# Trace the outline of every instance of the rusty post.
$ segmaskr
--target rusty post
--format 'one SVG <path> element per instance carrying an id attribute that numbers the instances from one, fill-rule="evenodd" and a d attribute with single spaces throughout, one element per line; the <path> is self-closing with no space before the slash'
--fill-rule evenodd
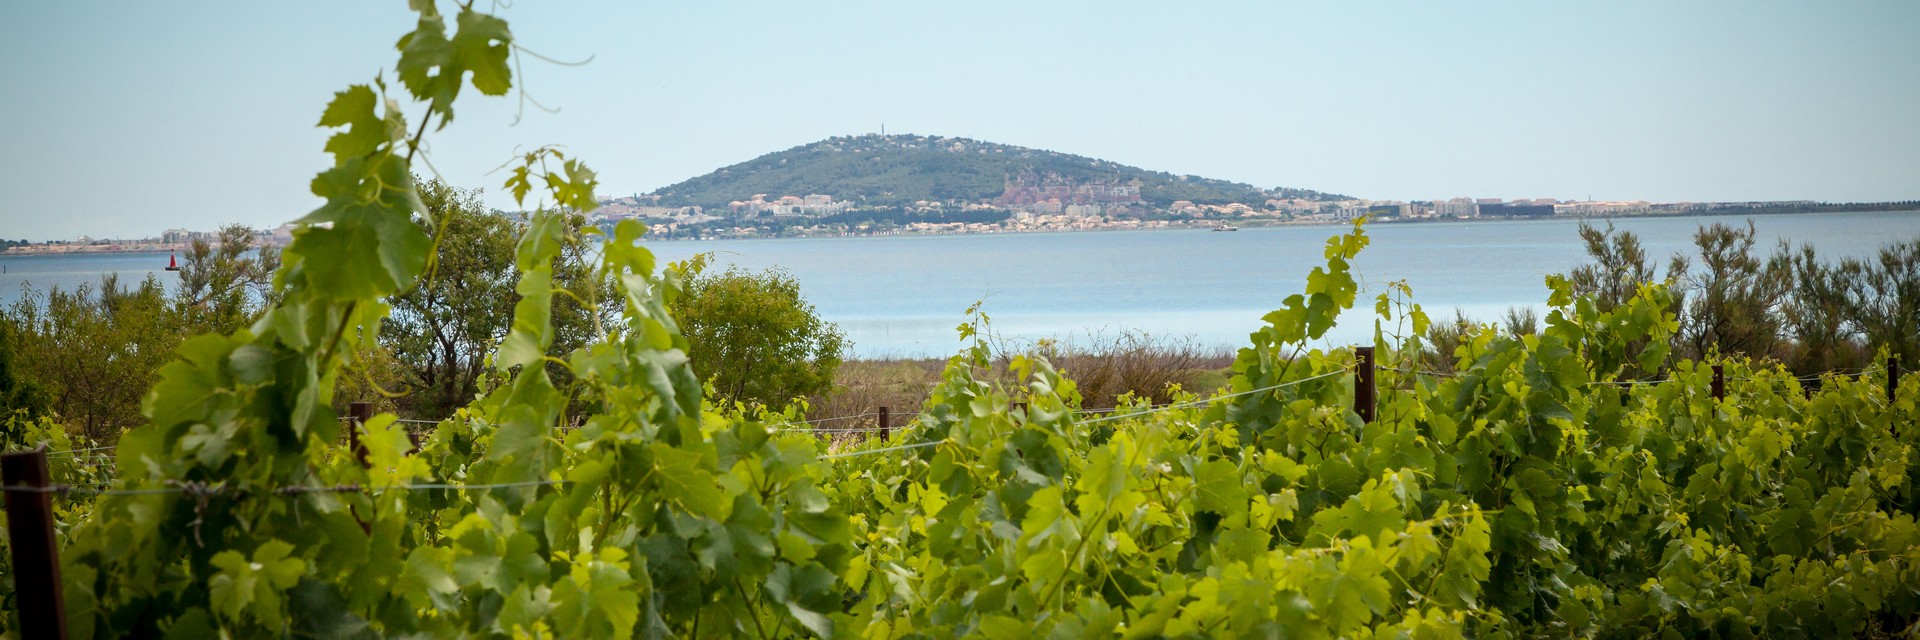
<path id="1" fill-rule="evenodd" d="M 886 406 L 880 406 L 878 409 L 878 421 L 880 438 L 884 441 L 890 438 L 890 409 Z"/>
<path id="2" fill-rule="evenodd" d="M 1713 397 L 1717 400 L 1725 400 L 1725 378 L 1723 365 L 1716 364 L 1712 365 L 1713 375 L 1711 386 L 1711 390 Z"/>
<path id="3" fill-rule="evenodd" d="M 1366 424 L 1375 421 L 1376 413 L 1375 356 L 1373 347 L 1355 347 L 1356 365 L 1354 379 L 1354 410 Z"/>
<path id="4" fill-rule="evenodd" d="M 1890 406 L 1897 398 L 1897 391 L 1899 386 L 1901 374 L 1900 363 L 1899 357 L 1890 355 L 1887 360 L 1887 370 L 1888 374 L 1887 391 L 1887 399 Z"/>
<path id="5" fill-rule="evenodd" d="M 365 447 L 360 442 L 359 434 L 365 424 L 372 419 L 372 404 L 367 402 L 351 402 L 349 406 L 349 415 L 351 419 L 349 424 L 350 434 L 349 442 L 354 454 L 363 467 L 368 465 L 368 453 Z"/>
<path id="6" fill-rule="evenodd" d="M 30 638 L 67 638 L 66 617 L 51 502 L 51 488 L 44 446 L 31 451 L 0 454 L 0 482 L 4 483 L 5 493 L 4 504 L 7 518 L 21 635 Z"/>

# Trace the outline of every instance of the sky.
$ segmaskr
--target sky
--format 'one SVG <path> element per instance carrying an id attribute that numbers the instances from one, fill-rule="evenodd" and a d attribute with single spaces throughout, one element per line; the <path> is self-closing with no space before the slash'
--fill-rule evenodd
<path id="1" fill-rule="evenodd" d="M 1476 197 L 1675 201 L 1768 200 L 1884 201 L 1920 199 L 1920 3 L 1908 0 L 1507 2 L 607 2 L 523 0 L 499 7 L 520 45 L 549 58 L 589 62 L 566 67 L 523 56 L 518 85 L 557 114 L 522 106 L 521 99 L 463 93 L 451 125 L 428 136 L 430 171 L 458 186 L 485 188 L 490 205 L 515 210 L 494 169 L 528 147 L 561 145 L 599 171 L 603 196 L 640 194 L 764 154 L 834 136 L 879 132 L 957 136 L 1084 155 L 1156 170 L 1388 200 Z M 228 223 L 275 227 L 318 206 L 306 183 L 329 163 L 317 118 L 333 93 L 392 71 L 395 41 L 414 25 L 405 3 L 334 0 L 127 2 L 0 1 L 0 207 L 0 238 L 143 237 L 171 228 L 209 229 Z"/>

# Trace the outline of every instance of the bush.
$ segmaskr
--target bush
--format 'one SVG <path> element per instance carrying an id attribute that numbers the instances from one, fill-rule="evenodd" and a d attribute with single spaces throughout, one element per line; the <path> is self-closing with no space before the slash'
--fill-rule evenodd
<path id="1" fill-rule="evenodd" d="M 1681 331 L 1676 336 L 1676 348 L 1685 358 L 1706 359 L 1715 354 L 1745 354 L 1757 357 L 1774 357 L 1782 337 L 1780 308 L 1790 294 L 1791 271 L 1784 259 L 1768 260 L 1754 251 L 1757 230 L 1750 220 L 1744 229 L 1717 223 L 1701 226 L 1694 236 L 1701 269 L 1696 274 L 1688 263 L 1676 258 L 1675 264 L 1686 267 L 1670 269 L 1669 274 L 1680 278 L 1685 288 L 1684 308 L 1680 310 Z"/>
<path id="2" fill-rule="evenodd" d="M 43 384 L 49 408 L 74 434 L 111 444 L 122 430 L 141 422 L 141 404 L 160 367 L 172 359 L 174 349 L 182 339 L 182 319 L 171 311 L 162 283 L 150 275 L 134 288 L 123 287 L 115 275 L 107 275 L 97 286 L 86 282 L 69 293 L 56 287 L 44 292 L 32 291 L 13 304 L 7 316 L 11 365 L 19 369 L 9 375 Z"/>
<path id="3" fill-rule="evenodd" d="M 1127 331 L 1115 337 L 1093 334 L 1086 345 L 1070 343 L 1043 343 L 1039 351 L 1074 381 L 1088 407 L 1107 408 L 1119 404 L 1118 398 L 1130 393 L 1159 405 L 1172 402 L 1174 385 L 1190 392 L 1204 393 L 1224 383 L 1220 375 L 1210 375 L 1229 366 L 1233 359 L 1231 353 L 1222 348 L 1207 349 L 1190 338 L 1155 337 L 1143 332 Z"/>
<path id="4" fill-rule="evenodd" d="M 18 351 L 17 340 L 13 335 L 15 330 L 10 319 L 0 320 L 0 418 L 13 415 L 17 411 L 29 418 L 45 414 L 50 401 L 46 393 L 37 383 L 23 375 L 15 356 Z M 4 319 L 4 313 L 0 313 L 0 319 Z"/>
<path id="5" fill-rule="evenodd" d="M 691 344 L 689 355 L 694 366 L 712 386 L 719 399 L 782 408 L 795 399 L 829 390 L 848 343 L 835 325 L 821 320 L 813 307 L 802 299 L 797 279 L 779 269 L 756 273 L 733 268 L 718 274 L 703 273 L 701 259 L 691 264 L 684 294 L 674 301 L 671 311 Z"/>
<path id="6" fill-rule="evenodd" d="M 1478 324 L 1467 316 L 1463 308 L 1455 308 L 1454 319 L 1432 322 L 1425 338 L 1428 346 L 1421 355 L 1422 366 L 1430 370 L 1441 371 L 1452 371 L 1456 368 L 1458 361 L 1457 351 L 1463 342 L 1468 341 Z"/>
<path id="7" fill-rule="evenodd" d="M 1849 289 L 1850 314 L 1857 332 L 1868 344 L 1885 345 L 1905 363 L 1920 362 L 1920 238 L 1886 244 L 1872 259 L 1843 261 L 1842 269 L 1854 277 Z"/>

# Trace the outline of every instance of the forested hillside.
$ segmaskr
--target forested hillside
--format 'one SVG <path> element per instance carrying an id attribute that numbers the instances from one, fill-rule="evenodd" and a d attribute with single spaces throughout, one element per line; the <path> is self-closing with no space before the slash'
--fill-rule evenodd
<path id="1" fill-rule="evenodd" d="M 1347 199 L 1343 196 L 1301 189 L 1262 189 L 1239 183 L 1159 172 L 1081 156 L 961 138 L 904 134 L 838 137 L 766 155 L 657 190 L 662 205 L 718 207 L 759 194 L 780 195 L 824 194 L 870 206 L 903 206 L 919 201 L 988 201 L 1002 194 L 1007 176 L 1028 171 L 1042 175 L 1051 174 L 1077 182 L 1106 181 L 1124 183 L 1139 179 L 1142 199 L 1151 205 L 1164 206 L 1180 199 L 1202 204 L 1258 203 L 1268 198 Z"/>

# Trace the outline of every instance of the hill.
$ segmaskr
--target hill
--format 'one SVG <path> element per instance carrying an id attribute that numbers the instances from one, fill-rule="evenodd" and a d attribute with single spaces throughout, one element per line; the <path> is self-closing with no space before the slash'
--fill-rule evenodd
<path id="1" fill-rule="evenodd" d="M 1348 198 L 1309 190 L 1282 188 L 1265 190 L 1241 183 L 1153 171 L 1076 155 L 960 138 L 906 134 L 837 137 L 769 154 L 654 191 L 660 205 L 719 208 L 760 193 L 774 196 L 821 194 L 867 206 L 908 206 L 918 201 L 989 202 L 1006 193 L 1009 179 L 1051 184 L 1109 184 L 1137 186 L 1139 201 L 1161 208 L 1181 199 L 1199 204 L 1258 203 L 1273 197 L 1331 200 Z"/>

